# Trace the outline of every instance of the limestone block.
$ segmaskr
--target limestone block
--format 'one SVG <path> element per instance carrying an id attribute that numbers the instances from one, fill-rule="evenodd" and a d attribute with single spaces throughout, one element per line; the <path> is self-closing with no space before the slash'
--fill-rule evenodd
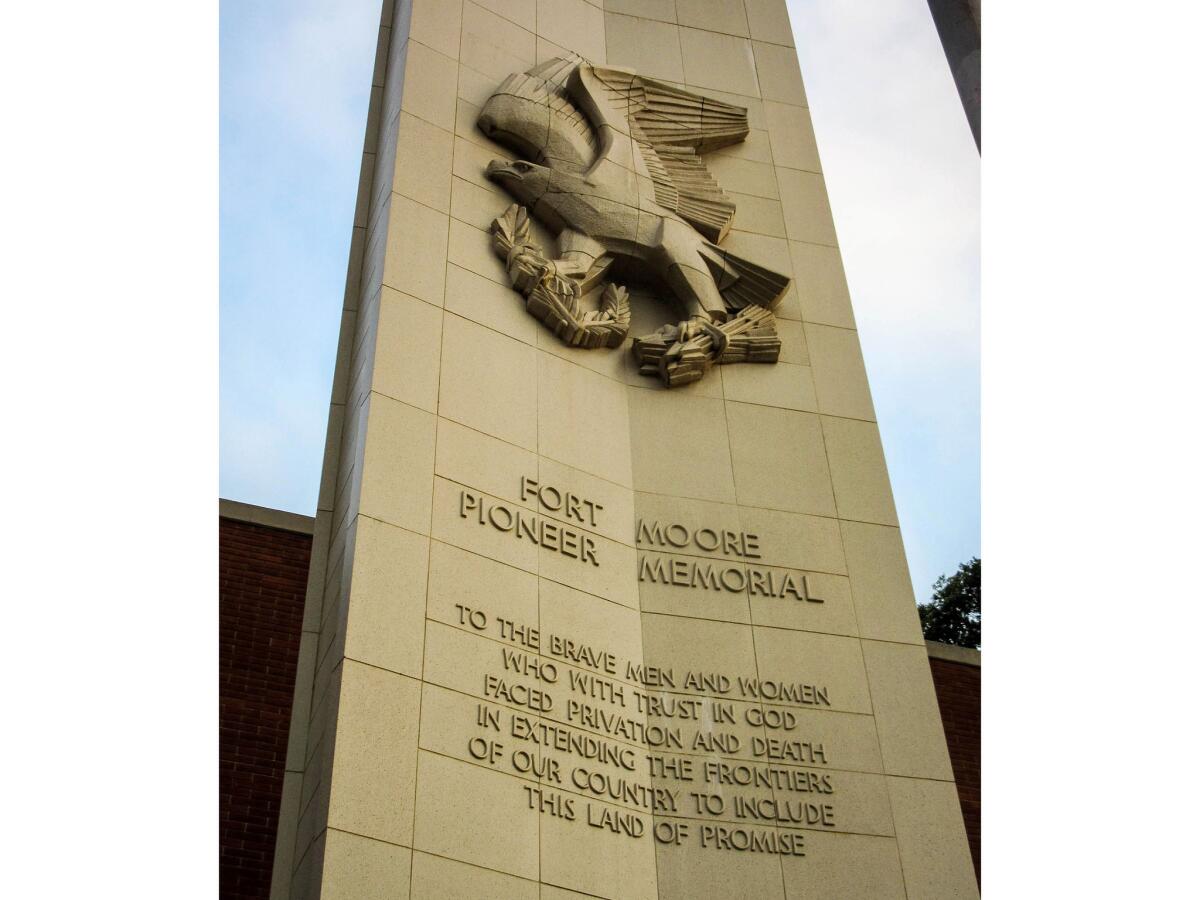
<path id="1" fill-rule="evenodd" d="M 755 72 L 755 64 L 750 40 L 693 28 L 681 27 L 679 32 L 686 80 L 689 85 L 720 90 L 757 98 L 761 96 Z"/>
<path id="2" fill-rule="evenodd" d="M 443 363 L 438 414 L 526 449 L 535 450 L 537 437 L 537 407 L 536 384 L 531 384 L 536 367 L 536 351 L 532 347 L 455 315 L 448 315 L 443 326 Z"/>
<path id="3" fill-rule="evenodd" d="M 382 292 L 375 345 L 372 387 L 376 392 L 432 413 L 437 409 L 442 323 L 443 313 L 440 308 L 384 286 Z"/>
<path id="4" fill-rule="evenodd" d="M 400 103 L 402 109 L 446 131 L 452 132 L 454 127 L 456 84 L 458 66 L 453 58 L 416 41 L 408 41 L 404 54 L 403 96 Z"/>
<path id="5" fill-rule="evenodd" d="M 837 246 L 837 240 L 823 176 L 818 174 L 781 168 L 776 171 L 782 203 L 785 228 L 790 240 Z"/>
<path id="6" fill-rule="evenodd" d="M 821 416 L 822 425 L 839 517 L 856 521 L 898 526 L 898 522 L 877 425 L 871 422 Z"/>
<path id="7" fill-rule="evenodd" d="M 624 14 L 662 22 L 676 22 L 675 0 L 604 0 L 603 7 L 606 11 Z"/>
<path id="8" fill-rule="evenodd" d="M 862 646 L 869 679 L 884 768 L 886 774 L 954 781 L 925 647 L 864 640 Z"/>
<path id="9" fill-rule="evenodd" d="M 739 231 L 783 239 L 789 235 L 785 225 L 783 204 L 777 200 L 730 192 L 731 199 L 736 203 L 737 211 L 734 221 L 733 234 Z"/>
<path id="10" fill-rule="evenodd" d="M 606 57 L 604 14 L 600 7 L 584 0 L 537 0 L 537 32 L 539 36 L 587 59 L 601 61 Z"/>
<path id="11" fill-rule="evenodd" d="M 979 895 L 956 790 L 953 783 L 906 778 L 889 777 L 888 782 L 899 850 L 908 895 L 937 900 L 971 900 Z"/>
<path id="12" fill-rule="evenodd" d="M 755 40 L 753 44 L 754 61 L 756 65 L 761 96 L 764 101 L 774 100 L 801 106 L 807 106 L 807 100 L 796 54 L 793 48 Z"/>
<path id="13" fill-rule="evenodd" d="M 761 548 L 761 558 L 764 565 L 840 575 L 846 574 L 844 553 L 842 549 L 838 522 L 829 518 L 755 507 L 741 507 L 741 523 L 743 530 L 757 534 Z"/>
<path id="14" fill-rule="evenodd" d="M 527 794 L 518 778 L 421 751 L 420 755 L 414 849 L 527 879 L 537 881 L 539 869 L 539 817 L 529 814 Z M 487 835 L 487 840 L 464 840 L 464 823 L 478 823 L 470 830 Z"/>
<path id="15" fill-rule="evenodd" d="M 923 645 L 924 641 L 899 528 L 844 521 L 841 527 L 854 602 L 862 636 L 874 640 Z"/>
<path id="16" fill-rule="evenodd" d="M 807 832 L 805 844 L 806 854 L 804 858 L 784 857 L 783 864 L 785 887 L 789 900 L 814 897 L 877 898 L 881 900 L 905 900 L 906 896 L 896 839 L 853 834 Z"/>
<path id="17" fill-rule="evenodd" d="M 792 410 L 816 412 L 818 408 L 818 400 L 813 380 L 813 371 L 809 366 L 780 363 L 769 367 L 732 366 L 723 371 L 724 394 L 727 400 Z"/>
<path id="18" fill-rule="evenodd" d="M 462 0 L 412 0 L 409 24 L 409 36 L 412 41 L 416 41 L 451 58 L 458 58 L 459 40 L 462 21 Z"/>
<path id="19" fill-rule="evenodd" d="M 470 628 L 462 623 L 459 606 L 472 610 L 483 610 L 488 616 L 499 616 L 515 622 L 532 622 L 538 619 L 538 583 L 535 575 L 434 539 L 431 544 L 427 613 L 430 619 L 455 627 Z"/>
<path id="20" fill-rule="evenodd" d="M 434 479 L 434 500 L 432 536 L 437 540 L 531 573 L 537 573 L 538 547 L 529 540 L 518 537 L 514 529 L 515 514 L 522 510 L 516 505 L 438 477 Z M 507 526 L 507 530 L 502 530 L 487 520 L 490 513 L 499 524 Z M 483 522 L 478 521 L 481 514 L 484 518 Z"/>
<path id="21" fill-rule="evenodd" d="M 540 614 L 538 618 L 543 635 L 559 635 L 578 644 L 606 649 L 618 657 L 638 665 L 643 664 L 643 653 L 640 617 L 636 609 L 616 604 L 602 597 L 573 589 L 542 577 L 538 583 Z"/>
<path id="22" fill-rule="evenodd" d="M 811 366 L 811 359 L 803 326 L 800 322 L 780 318 L 777 322 L 777 327 L 783 347 L 780 356 L 780 362 L 807 366 Z"/>
<path id="23" fill-rule="evenodd" d="M 874 421 L 875 415 L 857 331 L 807 323 L 804 328 L 810 353 L 818 406 L 822 414 Z"/>
<path id="24" fill-rule="evenodd" d="M 539 900 L 539 886 L 536 882 L 518 878 L 488 869 L 417 851 L 413 854 L 412 875 L 412 896 L 424 900 L 462 900 L 466 898 L 510 898 L 514 900 Z"/>
<path id="25" fill-rule="evenodd" d="M 848 579 L 838 576 L 787 569 L 782 571 L 790 574 L 806 599 L 799 601 L 789 592 L 780 598 L 760 589 L 750 595 L 751 620 L 757 625 L 841 635 L 858 636 L 859 630 Z"/>
<path id="26" fill-rule="evenodd" d="M 370 414 L 366 430 L 361 493 L 358 507 L 361 514 L 421 534 L 429 534 L 434 453 L 435 417 L 431 414 L 379 394 L 371 394 Z"/>
<path id="27" fill-rule="evenodd" d="M 781 858 L 776 854 L 736 852 L 709 847 L 701 848 L 698 843 L 681 846 L 657 844 L 656 849 L 660 895 L 664 897 L 752 897 L 756 900 L 785 900 Z M 699 830 L 701 822 L 693 820 L 687 823 L 690 828 Z M 656 817 L 656 820 L 671 820 L 666 817 Z M 762 829 L 774 833 L 774 828 Z"/>
<path id="28" fill-rule="evenodd" d="M 683 63 L 678 34 L 678 27 L 671 22 L 624 14 L 605 13 L 605 29 L 607 49 L 607 63 L 627 67 L 649 76 L 679 83 L 684 81 Z"/>
<path id="29" fill-rule="evenodd" d="M 815 515 L 835 516 L 836 510 L 819 418 L 814 414 L 741 403 L 728 403 L 726 407 L 738 502 L 752 506 L 770 507 Z"/>
<path id="30" fill-rule="evenodd" d="M 810 115 L 806 107 L 765 100 L 764 107 L 770 139 L 772 157 L 776 165 L 813 172 L 822 172 Z"/>
<path id="31" fill-rule="evenodd" d="M 539 353 L 537 366 L 538 448 L 542 455 L 623 486 L 632 487 L 630 416 L 626 387 L 620 383 L 546 353 Z"/>
<path id="32" fill-rule="evenodd" d="M 538 457 L 533 453 L 445 418 L 439 418 L 435 470 L 437 475 L 474 491 L 480 491 L 501 499 L 510 505 L 534 509 L 535 501 L 521 496 L 522 478 L 536 476 Z"/>
<path id="33" fill-rule="evenodd" d="M 673 667 L 678 674 L 689 671 L 725 673 L 731 677 L 739 676 L 753 677 L 756 671 L 755 658 L 755 640 L 748 625 L 706 621 L 648 613 L 642 615 L 642 627 L 645 658 L 649 664 L 662 667 Z"/>
<path id="34" fill-rule="evenodd" d="M 742 37 L 750 37 L 745 9 L 741 0 L 676 0 L 676 14 L 679 24 L 709 31 Z"/>
<path id="35" fill-rule="evenodd" d="M 645 900 L 658 900 L 658 891 L 654 842 L 651 836 L 652 816 L 640 814 L 645 836 L 638 838 L 597 827 L 580 827 L 580 823 L 549 816 L 542 816 L 540 839 L 541 857 L 541 880 L 596 896 Z M 591 799 L 586 801 L 586 807 L 592 816 L 626 811 L 614 805 Z"/>
<path id="36" fill-rule="evenodd" d="M 568 506 L 561 511 L 549 511 L 543 506 L 541 511 L 560 520 L 597 533 L 618 543 L 632 545 L 634 528 L 634 494 L 631 489 L 585 471 L 569 466 L 543 455 L 538 457 L 537 477 L 540 485 L 547 485 L 562 494 L 572 494 L 597 506 L 594 512 L 586 507 L 577 509 Z"/>
<path id="37" fill-rule="evenodd" d="M 376 669 L 348 659 L 343 664 L 335 750 L 333 759 L 328 820 L 329 827 L 399 845 L 412 846 L 420 683 L 405 676 Z"/>
<path id="38" fill-rule="evenodd" d="M 789 242 L 792 258 L 798 309 L 780 307 L 779 317 L 801 319 L 810 322 L 850 329 L 856 328 L 840 253 L 837 248 L 809 243 Z"/>
<path id="39" fill-rule="evenodd" d="M 522 71 L 536 62 L 535 41 L 533 32 L 469 0 L 464 1 L 460 56 L 463 65 L 487 76 L 491 87 L 514 71 Z"/>
<path id="40" fill-rule="evenodd" d="M 388 217 L 388 228 L 382 280 L 384 285 L 437 306 L 443 305 L 445 278 L 448 216 L 398 194 L 393 194 Z"/>
<path id="41" fill-rule="evenodd" d="M 788 16 L 786 4 L 783 0 L 744 0 L 746 14 L 751 36 L 756 41 L 764 41 L 784 45 L 790 47 L 794 46 L 792 27 Z"/>
<path id="42" fill-rule="evenodd" d="M 633 485 L 637 490 L 731 503 L 736 501 L 723 403 L 719 400 L 629 387 L 630 440 L 632 447 Z M 687 447 L 686 463 L 680 466 L 677 447 Z"/>
<path id="43" fill-rule="evenodd" d="M 421 676 L 429 538 L 363 516 L 357 524 L 344 653 L 349 658 L 380 668 L 418 678 Z"/>
<path id="44" fill-rule="evenodd" d="M 511 21 L 530 32 L 534 32 L 536 28 L 536 0 L 476 0 L 478 5 Z"/>
<path id="45" fill-rule="evenodd" d="M 453 133 L 402 111 L 399 120 L 396 156 L 397 163 L 393 168 L 392 190 L 409 198 L 441 212 L 449 212 L 451 183 L 450 185 Z"/>
<path id="46" fill-rule="evenodd" d="M 411 865 L 411 849 L 331 828 L 326 832 L 322 868 L 321 900 L 406 900 L 409 896 L 409 876 Z"/>
<path id="47" fill-rule="evenodd" d="M 536 342 L 538 330 L 537 322 L 527 314 L 519 296 L 509 288 L 452 263 L 447 268 L 446 309 L 507 336 L 531 345 Z"/>
<path id="48" fill-rule="evenodd" d="M 848 712 L 870 713 L 872 699 L 858 639 L 853 638 L 771 628 L 755 629 L 754 640 L 759 678 L 786 683 L 799 682 L 827 690 L 828 703 L 821 700 L 810 707 Z"/>

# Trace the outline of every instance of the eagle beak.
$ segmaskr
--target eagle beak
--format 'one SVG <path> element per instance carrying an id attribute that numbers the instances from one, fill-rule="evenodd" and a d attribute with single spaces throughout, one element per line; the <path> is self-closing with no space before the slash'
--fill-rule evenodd
<path id="1" fill-rule="evenodd" d="M 510 179 L 521 180 L 521 175 L 506 161 L 497 159 L 490 162 L 486 168 L 485 173 L 488 178 L 493 180 Z"/>

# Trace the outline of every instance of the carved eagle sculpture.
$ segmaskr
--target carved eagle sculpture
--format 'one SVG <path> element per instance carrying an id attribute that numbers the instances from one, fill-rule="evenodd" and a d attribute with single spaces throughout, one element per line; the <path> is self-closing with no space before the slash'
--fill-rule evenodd
<path id="1" fill-rule="evenodd" d="M 595 66 L 582 59 L 556 58 L 504 80 L 479 113 L 477 128 L 521 157 L 516 161 L 492 160 L 486 173 L 518 201 L 493 223 L 493 247 L 504 261 L 514 286 L 525 295 L 528 309 L 567 343 L 583 347 L 620 346 L 629 330 L 628 294 L 613 279 L 638 281 L 674 300 L 683 321 L 634 340 L 634 352 L 642 374 L 657 375 L 669 387 L 699 380 L 713 363 L 778 361 L 780 345 L 772 312 L 788 288 L 789 278 L 730 253 L 719 246 L 732 224 L 736 207 L 705 168 L 701 153 L 742 141 L 749 133 L 746 110 L 648 79 L 626 69 Z M 547 259 L 529 236 L 529 212 L 557 235 L 557 259 Z M 585 297 L 604 285 L 598 308 L 581 312 Z"/>

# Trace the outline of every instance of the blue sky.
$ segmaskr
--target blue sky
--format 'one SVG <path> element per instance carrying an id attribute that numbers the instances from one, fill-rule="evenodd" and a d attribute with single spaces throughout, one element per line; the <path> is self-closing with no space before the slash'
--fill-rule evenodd
<path id="1" fill-rule="evenodd" d="M 925 0 L 788 0 L 792 21 L 918 600 L 926 598 L 933 580 L 980 551 L 979 463 L 979 159 Z M 221 3 L 220 136 L 220 490 L 223 497 L 312 515 L 315 507 L 380 0 L 245 0 Z"/>

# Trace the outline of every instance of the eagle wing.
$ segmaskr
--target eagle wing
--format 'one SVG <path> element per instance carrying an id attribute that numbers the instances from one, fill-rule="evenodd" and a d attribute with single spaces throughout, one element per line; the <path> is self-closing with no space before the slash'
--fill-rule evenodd
<path id="1" fill-rule="evenodd" d="M 594 127 L 597 154 L 590 171 L 596 171 L 604 162 L 615 162 L 651 180 L 657 204 L 679 214 L 708 239 L 719 243 L 731 226 L 736 207 L 705 166 L 702 153 L 742 141 L 750 133 L 746 109 L 692 93 L 620 68 L 594 66 L 576 59 L 564 73 L 566 90 Z"/>

